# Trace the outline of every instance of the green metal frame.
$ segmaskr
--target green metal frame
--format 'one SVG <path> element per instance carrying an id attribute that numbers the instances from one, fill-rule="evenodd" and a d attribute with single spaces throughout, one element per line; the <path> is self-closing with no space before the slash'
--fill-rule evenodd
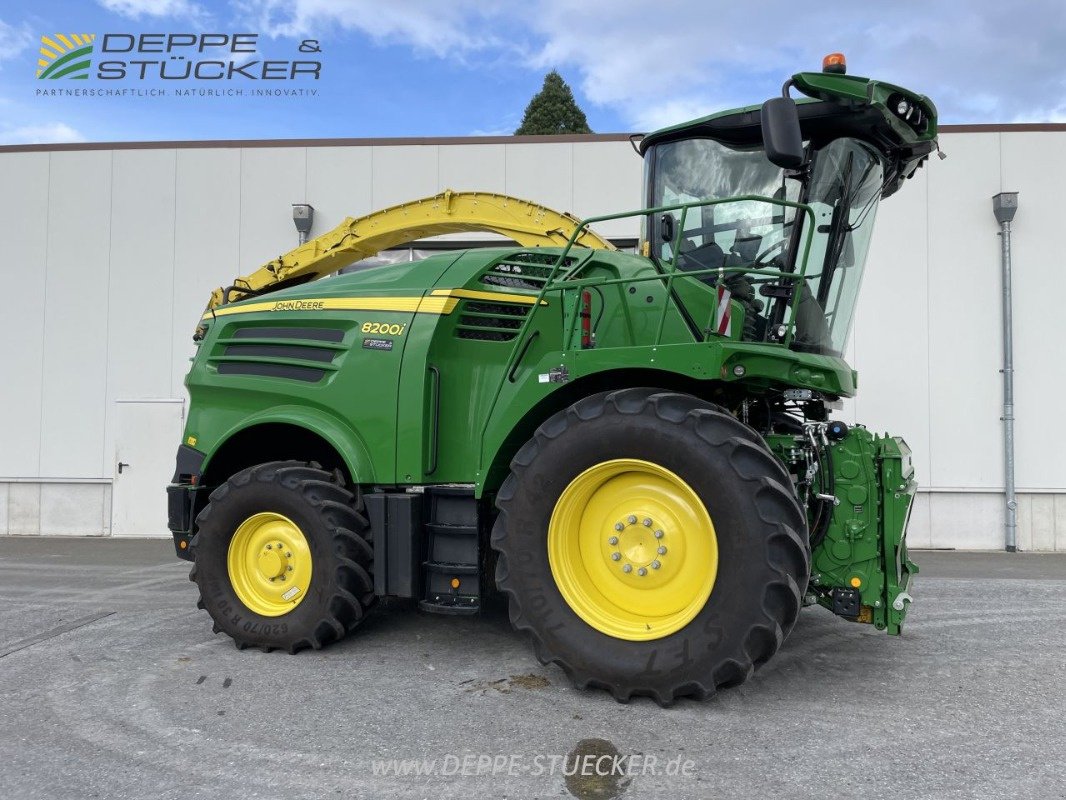
<path id="1" fill-rule="evenodd" d="M 747 274 L 788 280 L 800 283 L 806 280 L 806 269 L 814 231 L 814 211 L 809 205 L 760 195 L 743 195 L 728 198 L 695 201 L 590 217 L 581 220 L 555 261 L 548 279 L 537 295 L 531 311 L 524 319 L 505 367 L 506 375 L 514 368 L 537 315 L 544 308 L 547 297 L 558 291 L 560 302 L 565 291 L 579 291 L 584 288 L 649 282 L 662 283 L 668 299 L 673 297 L 672 290 L 676 275 L 680 241 L 689 209 L 745 202 L 755 202 L 797 209 L 810 222 L 805 227 L 804 242 L 799 270 L 789 272 L 743 266 L 684 271 L 685 278 L 698 278 L 706 275 Z M 674 256 L 666 262 L 670 268 L 665 274 L 609 279 L 578 280 L 574 277 L 590 262 L 585 258 L 558 280 L 559 272 L 582 233 L 592 225 L 615 220 L 664 213 L 671 211 L 682 211 L 673 246 Z M 789 305 L 790 313 L 785 337 L 780 344 L 759 343 L 759 347 L 780 347 L 787 350 L 794 337 L 797 292 L 794 291 Z M 663 344 L 662 337 L 670 302 L 665 302 L 661 310 L 654 341 L 645 344 L 656 347 Z M 564 330 L 563 341 L 565 349 L 573 340 L 578 315 L 570 313 L 568 326 Z M 504 385 L 501 381 L 496 388 L 491 407 L 495 408 Z M 492 419 L 491 415 L 486 418 L 481 434 L 485 438 Z M 716 309 L 712 306 L 710 313 L 712 319 Z"/>

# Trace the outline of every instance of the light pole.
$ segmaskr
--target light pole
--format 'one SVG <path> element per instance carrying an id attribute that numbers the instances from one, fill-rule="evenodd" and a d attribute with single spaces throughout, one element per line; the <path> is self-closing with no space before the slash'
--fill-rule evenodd
<path id="1" fill-rule="evenodd" d="M 1000 226 L 1002 275 L 1003 359 L 1003 404 L 1005 483 L 1005 548 L 1007 552 L 1017 552 L 1016 526 L 1017 508 L 1015 486 L 1014 430 L 1013 345 L 1011 258 L 1011 223 L 1018 208 L 1018 192 L 1000 192 L 992 198 L 995 217 Z"/>

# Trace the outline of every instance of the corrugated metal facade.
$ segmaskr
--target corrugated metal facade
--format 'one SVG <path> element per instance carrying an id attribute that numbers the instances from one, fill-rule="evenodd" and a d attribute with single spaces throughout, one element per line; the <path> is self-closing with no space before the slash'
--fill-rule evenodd
<path id="1" fill-rule="evenodd" d="M 295 245 L 289 204 L 304 201 L 316 206 L 316 234 L 351 216 L 449 188 L 506 192 L 583 216 L 639 207 L 641 162 L 624 139 L 599 137 L 592 141 L 467 140 L 202 147 L 155 145 L 106 149 L 0 148 L 0 221 L 6 253 L 1 268 L 6 297 L 0 359 L 6 379 L 0 385 L 0 533 L 111 533 L 116 455 L 116 412 L 122 400 L 181 400 L 192 328 L 210 290 Z M 930 163 L 903 191 L 882 205 L 849 356 L 860 373 L 860 397 L 845 409 L 845 419 L 904 435 L 912 446 L 923 489 L 913 517 L 912 540 L 919 546 L 993 548 L 1002 544 L 1002 461 L 998 234 L 989 198 L 1000 190 L 1020 191 L 1020 210 L 1014 225 L 1019 542 L 1021 549 L 1066 549 L 1066 469 L 1054 410 L 1066 389 L 1066 359 L 1059 350 L 1054 274 L 1060 265 L 1059 191 L 1066 182 L 1066 163 L 1053 156 L 1066 131 L 1004 130 L 944 133 L 941 141 L 949 159 Z M 600 228 L 609 237 L 638 236 L 637 222 L 622 220 Z"/>

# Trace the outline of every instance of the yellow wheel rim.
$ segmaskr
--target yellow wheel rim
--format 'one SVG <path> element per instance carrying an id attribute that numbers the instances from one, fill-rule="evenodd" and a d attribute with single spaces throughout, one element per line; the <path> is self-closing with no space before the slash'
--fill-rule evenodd
<path id="1" fill-rule="evenodd" d="M 552 575 L 564 599 L 580 618 L 601 633 L 632 642 L 663 638 L 685 627 L 704 607 L 712 591 L 718 567 L 717 537 L 709 513 L 691 487 L 674 473 L 654 463 L 633 459 L 617 459 L 599 463 L 580 474 L 565 488 L 557 502 L 549 524 L 548 551 Z"/>
<path id="2" fill-rule="evenodd" d="M 285 516 L 272 512 L 262 512 L 250 516 L 236 530 L 229 545 L 227 563 L 230 582 L 238 598 L 249 610 L 262 616 L 275 617 L 286 614 L 298 605 L 306 595 L 310 585 L 312 573 L 312 560 L 307 540 L 299 527 Z"/>

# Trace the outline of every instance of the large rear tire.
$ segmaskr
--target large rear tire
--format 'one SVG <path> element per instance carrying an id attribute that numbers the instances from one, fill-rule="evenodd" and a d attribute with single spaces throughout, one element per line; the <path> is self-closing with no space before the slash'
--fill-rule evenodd
<path id="1" fill-rule="evenodd" d="M 320 648 L 345 636 L 361 622 L 373 601 L 373 551 L 370 541 L 370 528 L 358 496 L 345 487 L 339 475 L 302 461 L 269 462 L 240 471 L 211 493 L 210 501 L 197 518 L 198 531 L 193 543 L 194 565 L 189 577 L 200 589 L 199 607 L 207 610 L 214 621 L 214 631 L 228 634 L 240 649 L 254 645 L 265 650 L 282 649 L 292 653 L 305 648 Z"/>
<path id="2" fill-rule="evenodd" d="M 500 512 L 492 533 L 492 545 L 499 553 L 497 584 L 509 598 L 512 625 L 530 635 L 539 660 L 558 664 L 579 688 L 600 686 L 622 701 L 643 694 L 666 706 L 681 696 L 709 697 L 720 687 L 740 684 L 775 653 L 796 622 L 809 574 L 806 522 L 787 473 L 756 433 L 723 410 L 690 396 L 647 389 L 631 389 L 591 396 L 548 419 L 515 457 L 496 501 Z"/>

